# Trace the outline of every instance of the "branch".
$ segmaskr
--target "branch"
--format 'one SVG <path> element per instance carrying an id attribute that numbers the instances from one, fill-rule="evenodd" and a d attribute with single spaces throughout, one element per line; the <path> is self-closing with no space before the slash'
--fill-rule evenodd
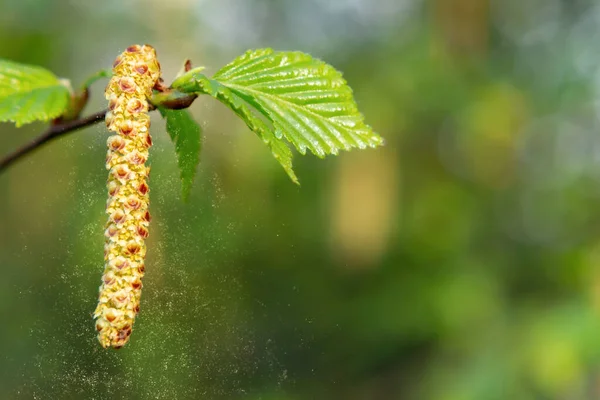
<path id="1" fill-rule="evenodd" d="M 23 157 L 51 140 L 97 123 L 104 119 L 107 110 L 103 110 L 89 116 L 62 124 L 54 125 L 49 128 L 39 136 L 30 142 L 4 157 L 0 162 L 0 174 L 11 165 Z"/>
<path id="2" fill-rule="evenodd" d="M 104 110 L 89 116 L 64 123 L 53 125 L 44 132 L 29 143 L 17 149 L 0 160 L 0 174 L 11 165 L 23 157 L 51 140 L 97 123 L 104 119 L 108 110 Z M 162 88 L 163 92 L 156 93 L 150 100 L 150 110 L 154 110 L 158 106 L 170 109 L 181 109 L 189 107 L 198 96 L 194 94 L 181 93 L 167 88 Z"/>

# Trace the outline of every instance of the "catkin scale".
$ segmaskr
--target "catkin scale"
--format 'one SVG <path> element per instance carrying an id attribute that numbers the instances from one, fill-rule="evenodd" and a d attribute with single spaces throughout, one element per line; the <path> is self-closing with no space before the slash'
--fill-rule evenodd
<path id="1" fill-rule="evenodd" d="M 151 46 L 134 45 L 118 56 L 113 65 L 113 75 L 104 93 L 109 103 L 109 111 L 105 118 L 107 129 L 116 133 L 107 139 L 106 167 L 109 171 L 107 186 L 108 196 L 106 211 L 109 217 L 105 227 L 105 241 L 104 254 L 105 266 L 99 293 L 98 305 L 94 313 L 99 342 L 104 347 L 120 348 L 129 340 L 135 317 L 139 311 L 139 307 L 146 250 L 145 240 L 148 236 L 150 217 L 148 210 L 149 191 L 147 181 L 150 169 L 144 164 L 148 158 L 148 150 L 152 143 L 149 131 L 148 99 L 152 94 L 152 89 L 161 74 L 155 51 Z"/>

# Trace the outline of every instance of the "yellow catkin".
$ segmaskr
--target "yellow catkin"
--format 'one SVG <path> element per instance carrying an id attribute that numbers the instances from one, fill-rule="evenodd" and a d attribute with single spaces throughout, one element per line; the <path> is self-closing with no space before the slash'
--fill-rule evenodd
<path id="1" fill-rule="evenodd" d="M 129 340 L 135 317 L 139 311 L 139 307 L 146 250 L 145 241 L 147 237 L 150 218 L 148 210 L 148 180 L 149 168 L 145 164 L 152 141 L 149 132 L 148 97 L 152 96 L 152 89 L 161 74 L 155 51 L 150 45 L 135 45 L 130 47 L 116 59 L 113 68 L 113 76 L 104 92 L 109 103 L 109 111 L 106 116 L 107 129 L 116 133 L 107 139 L 108 150 L 106 164 L 109 174 L 107 186 L 109 195 L 106 210 L 109 216 L 105 231 L 106 242 L 104 251 L 105 267 L 99 294 L 99 302 L 94 314 L 100 344 L 104 347 L 120 348 Z"/>

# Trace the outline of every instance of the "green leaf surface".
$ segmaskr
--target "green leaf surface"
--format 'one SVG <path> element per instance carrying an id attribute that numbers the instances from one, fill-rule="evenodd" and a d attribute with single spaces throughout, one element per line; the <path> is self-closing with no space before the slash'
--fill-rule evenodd
<path id="1" fill-rule="evenodd" d="M 383 139 L 365 124 L 363 115 L 359 112 L 351 90 L 339 72 L 329 65 L 304 53 L 298 52 L 276 52 L 271 49 L 260 49 L 247 52 L 220 70 L 210 79 L 196 71 L 191 71 L 175 80 L 171 86 L 179 91 L 209 94 L 227 105 L 243 119 L 249 127 L 265 141 L 291 178 L 297 183 L 297 179 L 292 170 L 291 153 L 288 147 L 282 142 L 283 138 L 295 146 L 302 155 L 308 150 L 319 157 L 354 148 L 376 147 L 383 144 Z"/>
<path id="2" fill-rule="evenodd" d="M 63 114 L 68 107 L 70 95 L 70 91 L 54 74 L 40 67 L 21 64 L 6 60 L 0 59 L 0 122 L 15 122 L 17 127 L 38 120 L 45 121 L 53 119 Z"/>
<path id="3" fill-rule="evenodd" d="M 248 108 L 247 104 L 241 98 L 226 87 L 215 81 L 209 80 L 207 77 L 201 78 L 198 73 L 193 79 L 192 86 L 197 89 L 187 91 L 189 92 L 197 92 L 211 95 L 226 105 L 243 120 L 252 131 L 256 133 L 271 150 L 272 154 L 280 163 L 290 178 L 297 184 L 298 180 L 292 168 L 292 153 L 288 146 L 282 141 L 275 138 L 274 134 L 267 124 Z"/>
<path id="4" fill-rule="evenodd" d="M 184 202 L 188 199 L 196 172 L 196 168 L 199 162 L 199 157 L 201 146 L 201 128 L 191 116 L 187 110 L 172 110 L 159 108 L 160 113 L 166 121 L 166 129 L 172 140 L 175 146 L 182 185 L 182 195 Z"/>

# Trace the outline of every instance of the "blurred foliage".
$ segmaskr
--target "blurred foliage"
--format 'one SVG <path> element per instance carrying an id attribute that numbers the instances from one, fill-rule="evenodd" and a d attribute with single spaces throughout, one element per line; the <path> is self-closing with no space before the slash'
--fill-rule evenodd
<path id="1" fill-rule="evenodd" d="M 180 203 L 177 162 L 168 135 L 155 115 L 150 205 L 153 217 L 141 310 L 130 345 L 117 352 L 102 350 L 96 342 L 92 317 L 101 275 L 106 172 L 103 166 L 107 131 L 100 125 L 55 141 L 0 176 L 0 398 L 331 399 L 431 399 L 440 400 L 519 399 L 600 399 L 600 213 L 595 211 L 600 195 L 599 70 L 600 8 L 593 0 L 390 0 L 296 1 L 290 0 L 148 1 L 88 3 L 5 0 L 0 18 L 0 57 L 43 66 L 77 82 L 106 65 L 129 43 L 146 42 L 156 47 L 167 77 L 175 75 L 184 57 L 213 70 L 247 48 L 298 49 L 312 54 L 343 71 L 369 124 L 386 139 L 386 147 L 327 158 L 297 157 L 296 173 L 303 178 L 301 189 L 290 183 L 259 141 L 223 105 L 201 98 L 190 110 L 203 126 L 204 142 L 195 185 L 187 204 Z M 0 148 L 7 152 L 39 133 L 41 124 L 17 130 L 3 123 Z M 103 106 L 100 84 L 95 84 L 88 113 Z"/>

